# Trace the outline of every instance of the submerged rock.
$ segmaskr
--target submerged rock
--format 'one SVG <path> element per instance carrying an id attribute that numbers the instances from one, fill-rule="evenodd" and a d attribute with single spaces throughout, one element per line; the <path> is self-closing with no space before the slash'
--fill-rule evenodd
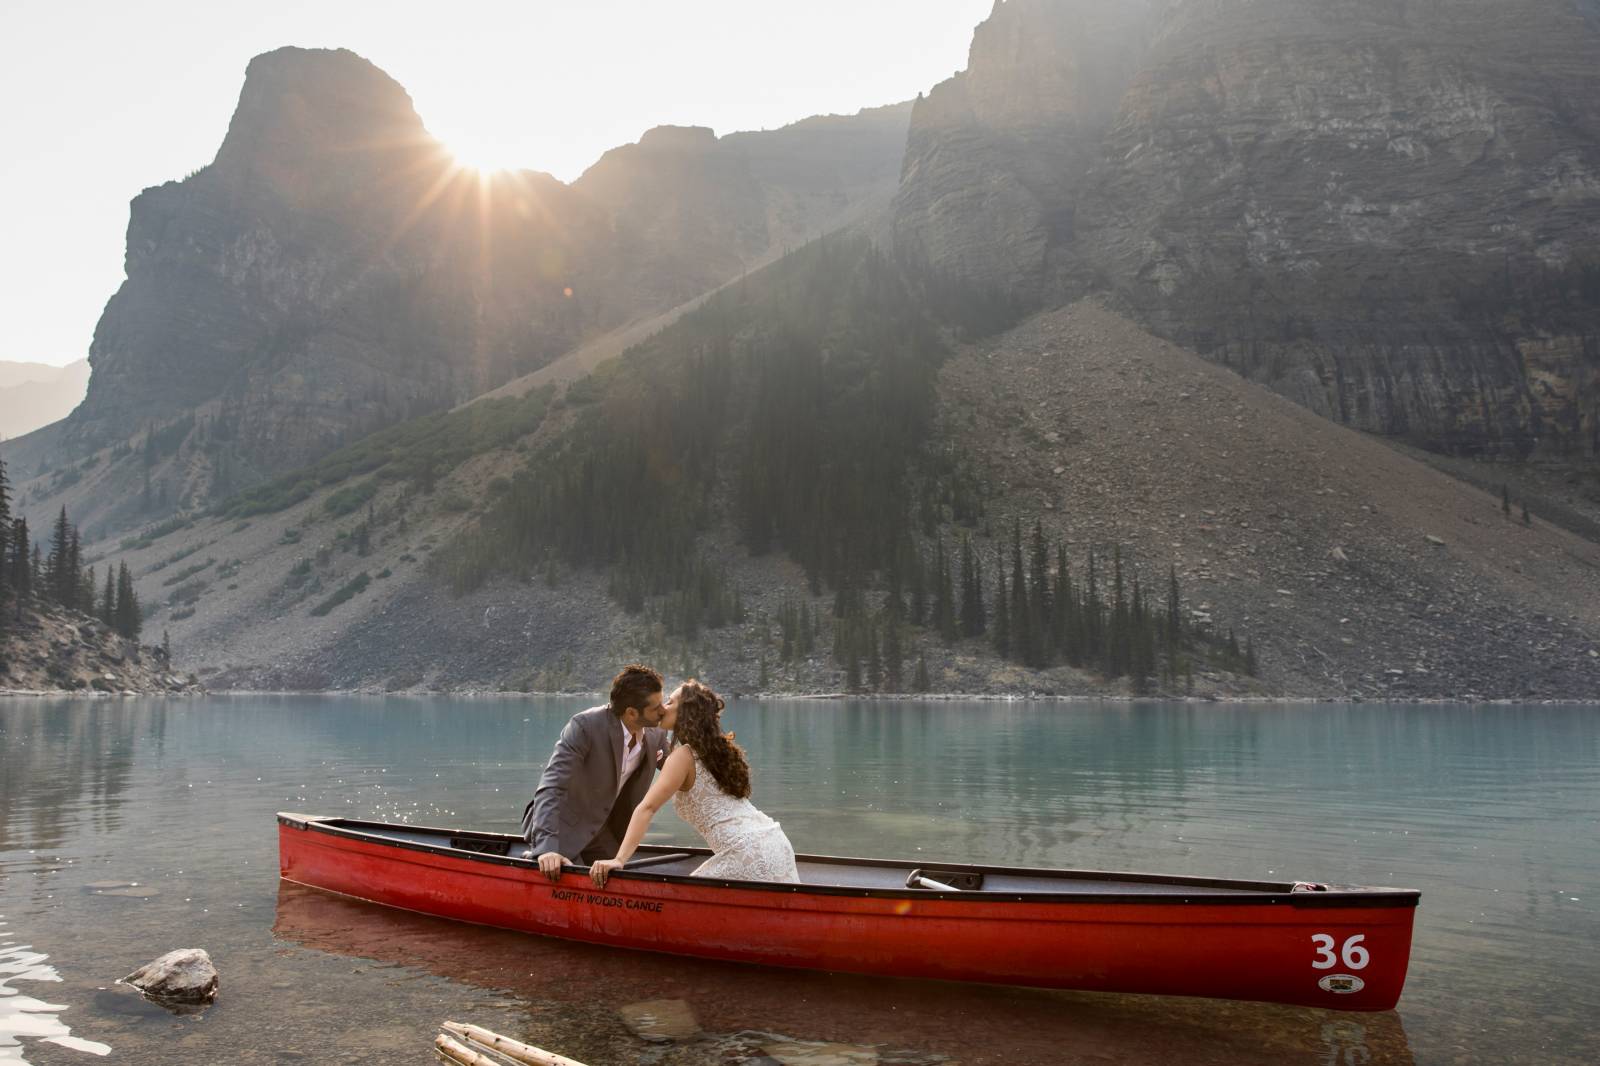
<path id="1" fill-rule="evenodd" d="M 686 1041 L 694 1038 L 700 1032 L 698 1023 L 689 1004 L 682 1000 L 661 999 L 630 1004 L 619 1008 L 618 1012 L 627 1026 L 636 1036 L 649 1041 Z"/>
<path id="2" fill-rule="evenodd" d="M 123 980 L 151 997 L 185 1003 L 196 1003 L 208 1001 L 216 995 L 219 983 L 219 976 L 207 952 L 200 949 L 180 949 L 168 953 L 129 974 Z"/>
<path id="3" fill-rule="evenodd" d="M 879 1063 L 879 1055 L 876 1049 L 869 1047 L 828 1042 L 816 1042 L 792 1040 L 767 1043 L 762 1049 L 765 1055 L 784 1066 L 874 1066 Z"/>

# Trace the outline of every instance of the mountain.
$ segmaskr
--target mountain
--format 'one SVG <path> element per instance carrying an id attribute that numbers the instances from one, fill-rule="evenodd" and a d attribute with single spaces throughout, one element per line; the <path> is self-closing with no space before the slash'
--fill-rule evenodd
<path id="1" fill-rule="evenodd" d="M 64 417 L 83 400 L 90 374 L 87 360 L 79 360 L 65 366 L 20 362 L 0 362 L 0 440 L 23 435 Z"/>
<path id="2" fill-rule="evenodd" d="M 1596 389 L 1591 233 L 1589 10 L 1545 0 L 1479 1 L 1003 0 L 975 35 L 968 69 L 904 108 L 720 138 L 699 127 L 662 128 L 608 154 L 570 186 L 531 173 L 503 179 L 561 213 L 492 216 L 490 251 L 534 275 L 460 271 L 483 248 L 480 231 L 452 229 L 444 203 L 475 204 L 479 183 L 406 185 L 390 204 L 314 176 L 329 154 L 270 150 L 230 179 L 285 207 L 269 232 L 301 235 L 289 253 L 261 251 L 260 298 L 228 328 L 208 324 L 212 306 L 151 297 L 150 323 L 230 339 L 252 322 L 304 322 L 305 349 L 273 341 L 239 378 L 91 454 L 42 452 L 128 418 L 115 377 L 72 418 L 18 443 L 22 509 L 33 514 L 65 504 L 99 557 L 128 561 L 152 618 L 213 688 L 592 690 L 622 661 L 638 659 L 733 690 L 1511 699 L 1583 697 L 1600 681 L 1600 498 L 1587 437 Z M 249 213 L 197 210 L 162 248 L 172 267 L 131 270 L 126 292 L 201 275 L 225 294 L 238 271 L 195 267 L 201 222 Z M 414 114 L 380 76 L 350 68 L 368 127 L 415 137 Z M 379 235 L 384 253 L 346 270 L 339 255 Z M 177 204 L 206 190 L 205 170 L 168 193 Z M 106 358 L 158 362 L 158 346 L 130 346 Z M 408 143 L 419 168 L 440 166 L 437 145 Z M 327 372 L 391 387 L 360 392 Z M 902 164 L 886 146 L 904 118 Z"/>
<path id="3" fill-rule="evenodd" d="M 1114 571 L 1166 611 L 1169 579 L 1181 584 L 1182 666 L 1158 664 L 1149 684 L 1176 693 L 1386 698 L 1579 696 L 1600 681 L 1600 547 L 1543 519 L 1502 513 L 1501 501 L 1162 340 L 1095 300 L 1037 314 L 997 336 L 954 343 L 922 280 L 859 238 L 831 237 L 731 287 L 559 395 L 547 386 L 394 427 L 236 500 L 226 512 L 169 525 L 105 550 L 133 566 L 152 626 L 170 629 L 176 656 L 214 688 L 593 689 L 619 661 L 636 658 L 737 691 L 836 692 L 851 687 L 850 641 L 867 632 L 859 684 L 866 688 L 875 656 L 890 690 L 912 689 L 919 664 L 936 692 L 1126 694 L 1133 686 L 1063 652 L 1036 666 L 996 653 L 999 574 L 1012 568 L 1012 530 L 1041 531 L 1082 598 L 1097 556 L 1102 607 L 1111 602 Z M 940 634 L 938 573 L 960 571 L 963 541 L 975 548 L 989 634 Z M 1226 651 L 1230 630 L 1260 664 L 1253 678 Z M 899 685 L 888 682 L 892 638 L 902 663 Z M 890 638 L 890 599 L 898 594 L 904 619 Z M 1025 531 L 1018 570 L 1033 570 Z M 920 582 L 928 614 L 913 621 Z"/>
<path id="4" fill-rule="evenodd" d="M 100 490 L 82 520 L 91 527 L 119 527 L 224 497 L 403 418 L 451 406 L 549 363 L 574 347 L 699 296 L 774 253 L 834 227 L 863 205 L 892 195 L 910 110 L 904 105 L 717 139 L 710 130 L 661 128 L 606 156 L 570 186 L 535 171 L 481 175 L 460 166 L 427 131 L 402 86 L 351 52 L 286 48 L 253 59 L 226 136 L 213 162 L 187 178 L 144 191 L 131 203 L 125 282 L 105 308 L 89 354 L 94 371 L 84 403 L 64 422 L 5 447 L 14 470 L 53 475 L 113 448 L 121 491 Z"/>
<path id="5" fill-rule="evenodd" d="M 1033 308 L 1103 291 L 1147 327 L 1341 422 L 1450 453 L 1500 458 L 1594 458 L 1600 446 L 1600 257 L 1600 33 L 1592 4 L 1558 0 L 1189 0 L 1104 5 L 1088 0 L 1002 0 L 975 35 L 967 69 L 917 101 L 894 225 L 897 241 L 962 282 L 1018 292 Z"/>

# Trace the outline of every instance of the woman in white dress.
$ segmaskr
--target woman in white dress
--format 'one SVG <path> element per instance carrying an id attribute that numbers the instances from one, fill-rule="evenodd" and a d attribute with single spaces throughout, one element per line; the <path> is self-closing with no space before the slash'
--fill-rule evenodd
<path id="1" fill-rule="evenodd" d="M 726 704 L 711 689 L 691 679 L 682 684 L 667 701 L 661 727 L 672 730 L 676 744 L 648 792 L 634 812 L 616 857 L 591 864 L 591 878 L 602 887 L 611 872 L 621 867 L 634 855 L 656 813 L 671 798 L 675 798 L 677 814 L 703 837 L 715 854 L 693 872 L 697 876 L 752 881 L 799 882 L 793 848 L 779 824 L 750 804 L 750 767 L 733 734 L 720 731 L 720 715 Z"/>

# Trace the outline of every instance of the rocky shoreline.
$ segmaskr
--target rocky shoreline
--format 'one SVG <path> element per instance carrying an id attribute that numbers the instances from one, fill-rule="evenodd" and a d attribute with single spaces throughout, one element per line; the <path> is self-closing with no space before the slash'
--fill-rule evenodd
<path id="1" fill-rule="evenodd" d="M 206 689 L 194 674 L 174 671 L 165 648 L 146 645 L 118 634 L 112 627 L 88 615 L 36 600 L 28 602 L 0 635 L 0 695 L 31 696 L 88 696 L 203 695 Z"/>

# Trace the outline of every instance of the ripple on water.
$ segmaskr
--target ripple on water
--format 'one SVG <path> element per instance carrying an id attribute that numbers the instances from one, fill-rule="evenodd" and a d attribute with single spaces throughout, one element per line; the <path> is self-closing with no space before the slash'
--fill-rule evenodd
<path id="1" fill-rule="evenodd" d="M 58 1016 L 68 1006 L 48 1003 L 21 993 L 11 985 L 15 981 L 62 982 L 59 973 L 47 963 L 48 955 L 30 950 L 29 946 L 11 942 L 0 932 L 0 1063 L 25 1063 L 23 1038 L 37 1040 L 100 1056 L 106 1055 L 112 1050 L 108 1045 L 75 1037 Z M 0 919 L 0 930 L 9 924 Z"/>

